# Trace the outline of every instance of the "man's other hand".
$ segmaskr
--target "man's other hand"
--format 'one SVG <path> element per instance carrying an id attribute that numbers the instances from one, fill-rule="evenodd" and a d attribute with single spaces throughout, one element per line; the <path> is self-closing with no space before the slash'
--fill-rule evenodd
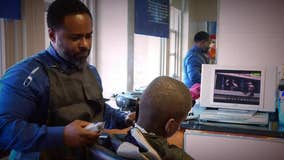
<path id="1" fill-rule="evenodd" d="M 128 114 L 125 119 L 125 121 L 128 127 L 134 125 L 136 118 L 136 112 L 132 112 L 128 113 Z"/>
<path id="2" fill-rule="evenodd" d="M 199 98 L 200 96 L 200 85 L 201 87 L 200 83 L 195 83 L 189 90 L 191 94 L 193 100 L 195 100 Z"/>

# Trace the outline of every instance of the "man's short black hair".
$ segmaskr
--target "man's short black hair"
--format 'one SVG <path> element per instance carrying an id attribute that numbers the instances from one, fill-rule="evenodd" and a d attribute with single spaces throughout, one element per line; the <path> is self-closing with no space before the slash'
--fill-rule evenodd
<path id="1" fill-rule="evenodd" d="M 199 31 L 201 32 L 196 33 L 194 37 L 194 42 L 199 42 L 205 40 L 205 41 L 209 41 L 209 34 L 208 33 L 204 31 Z"/>
<path id="2" fill-rule="evenodd" d="M 64 17 L 70 15 L 81 14 L 85 13 L 89 15 L 92 20 L 92 16 L 88 8 L 79 0 L 55 0 L 49 7 L 47 12 L 47 22 L 48 28 L 56 29 L 56 28 L 60 27 L 63 23 Z"/>

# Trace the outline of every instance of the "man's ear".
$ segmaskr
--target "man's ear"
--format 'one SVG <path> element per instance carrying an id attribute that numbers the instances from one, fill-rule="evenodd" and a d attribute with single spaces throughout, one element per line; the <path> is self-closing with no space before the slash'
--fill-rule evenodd
<path id="1" fill-rule="evenodd" d="M 55 42 L 55 33 L 54 29 L 48 28 L 49 37 L 52 42 Z"/>
<path id="2" fill-rule="evenodd" d="M 166 123 L 165 128 L 166 136 L 169 137 L 173 135 L 178 129 L 179 127 L 179 123 L 177 123 L 177 122 L 174 118 L 170 118 Z"/>

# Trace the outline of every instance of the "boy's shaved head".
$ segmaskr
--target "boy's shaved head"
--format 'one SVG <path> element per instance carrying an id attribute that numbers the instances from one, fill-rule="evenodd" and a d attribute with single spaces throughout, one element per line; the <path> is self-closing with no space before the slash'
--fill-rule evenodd
<path id="1" fill-rule="evenodd" d="M 170 118 L 174 118 L 175 120 L 180 121 L 186 116 L 192 105 L 192 101 L 190 93 L 186 86 L 181 82 L 172 78 L 164 76 L 162 76 L 153 80 L 150 84 L 146 89 L 142 95 L 139 107 L 139 112 L 138 119 L 137 123 L 146 129 L 150 130 L 155 133 L 158 134 L 157 132 L 161 132 L 162 131 L 166 123 Z"/>

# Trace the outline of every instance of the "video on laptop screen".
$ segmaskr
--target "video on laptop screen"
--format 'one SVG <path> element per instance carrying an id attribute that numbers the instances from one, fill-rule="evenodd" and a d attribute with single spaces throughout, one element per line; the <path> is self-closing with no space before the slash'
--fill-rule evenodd
<path id="1" fill-rule="evenodd" d="M 260 103 L 261 80 L 261 71 L 236 70 L 220 70 L 216 69 L 215 72 L 215 81 L 213 97 L 213 102 L 227 103 L 244 104 L 255 105 L 259 105 Z"/>

